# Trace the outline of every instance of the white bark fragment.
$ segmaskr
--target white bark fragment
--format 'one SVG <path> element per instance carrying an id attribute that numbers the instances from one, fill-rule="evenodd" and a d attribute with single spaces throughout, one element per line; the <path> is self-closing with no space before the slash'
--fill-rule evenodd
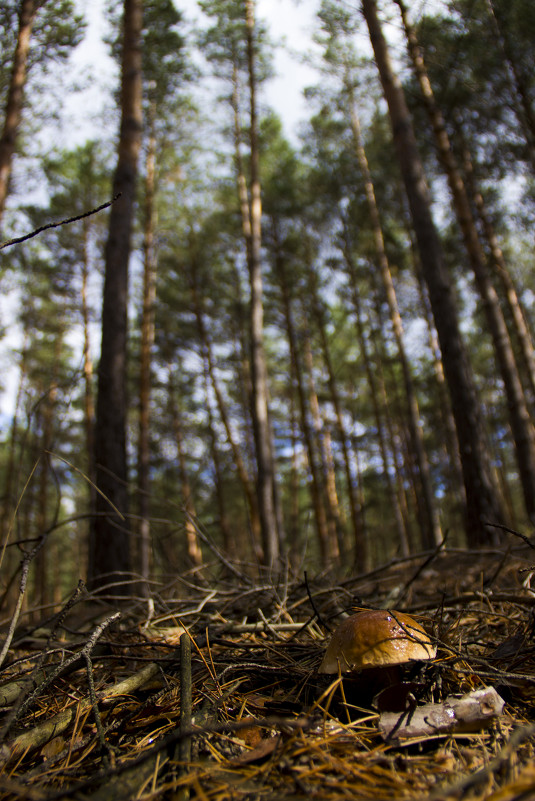
<path id="1" fill-rule="evenodd" d="M 382 712 L 378 723 L 381 734 L 385 740 L 402 739 L 440 734 L 451 732 L 476 732 L 487 727 L 497 717 L 501 715 L 505 702 L 493 687 L 482 687 L 461 697 L 448 696 L 442 704 L 429 703 L 401 713 Z"/>

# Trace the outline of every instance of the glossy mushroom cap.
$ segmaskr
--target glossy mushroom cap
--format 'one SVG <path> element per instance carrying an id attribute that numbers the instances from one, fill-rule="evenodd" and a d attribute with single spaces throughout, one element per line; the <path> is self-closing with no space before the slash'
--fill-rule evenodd
<path id="1" fill-rule="evenodd" d="M 435 657 L 436 649 L 422 626 L 410 616 L 403 613 L 384 610 L 374 610 L 357 613 L 343 621 L 333 635 L 319 669 L 319 673 L 332 673 L 357 671 L 368 668 L 401 664 L 413 660 L 428 660 Z"/>

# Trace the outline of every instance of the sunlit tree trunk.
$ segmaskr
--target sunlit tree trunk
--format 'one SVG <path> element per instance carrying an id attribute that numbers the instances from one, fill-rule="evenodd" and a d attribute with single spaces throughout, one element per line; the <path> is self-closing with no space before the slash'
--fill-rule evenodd
<path id="1" fill-rule="evenodd" d="M 418 150 L 411 119 L 405 99 L 403 88 L 392 67 L 387 47 L 378 18 L 375 0 L 362 0 L 362 9 L 367 24 L 384 93 L 388 105 L 394 140 L 404 182 L 418 245 L 423 273 L 428 287 L 455 419 L 463 470 L 466 493 L 466 531 L 469 544 L 475 545 L 487 542 L 495 537 L 484 524 L 488 521 L 499 522 L 504 519 L 499 500 L 499 495 L 491 468 L 488 443 L 469 361 L 461 336 L 453 286 L 445 264 L 438 235 L 432 218 L 430 195 Z"/>
<path id="2" fill-rule="evenodd" d="M 95 504 L 96 514 L 91 528 L 89 548 L 89 584 L 97 589 L 112 579 L 119 584 L 113 591 L 128 594 L 133 586 L 122 583 L 131 570 L 131 556 L 126 439 L 127 397 L 126 386 L 128 272 L 139 153 L 141 144 L 142 112 L 141 52 L 142 0 L 125 0 L 124 5 L 121 80 L 121 120 L 118 149 L 118 160 L 113 183 L 113 196 L 121 195 L 111 207 L 108 237 L 105 254 L 105 274 L 103 296 L 101 356 L 99 365 L 95 437 L 95 464 L 98 492 Z"/>

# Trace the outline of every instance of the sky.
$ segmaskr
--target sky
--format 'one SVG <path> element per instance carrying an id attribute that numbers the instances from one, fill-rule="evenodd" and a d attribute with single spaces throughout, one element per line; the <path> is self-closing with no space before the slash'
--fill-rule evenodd
<path id="1" fill-rule="evenodd" d="M 281 117 L 287 137 L 295 140 L 300 123 L 307 117 L 306 103 L 302 89 L 317 82 L 319 74 L 309 65 L 304 63 L 306 54 L 319 50 L 313 43 L 314 20 L 321 0 L 257 0 L 257 16 L 266 22 L 273 41 L 280 45 L 275 51 L 275 77 L 265 85 L 265 100 Z M 104 13 L 105 0 L 94 0 L 90 3 L 81 3 L 89 26 L 84 42 L 78 47 L 73 62 L 74 73 L 80 84 L 87 84 L 82 94 L 66 99 L 67 127 L 73 126 L 75 137 L 81 140 L 87 136 L 87 125 L 101 125 L 101 113 L 104 93 L 102 88 L 114 91 L 117 79 L 116 67 L 111 61 L 102 40 L 106 32 Z M 190 23 L 202 17 L 196 0 L 174 0 L 176 4 Z"/>
<path id="2" fill-rule="evenodd" d="M 110 125 L 116 127 L 116 117 L 113 111 L 113 93 L 117 87 L 118 71 L 103 40 L 108 30 L 104 12 L 106 0 L 78 1 L 78 8 L 85 16 L 88 26 L 84 39 L 73 54 L 68 78 L 77 84 L 81 91 L 66 93 L 63 98 L 62 123 L 59 129 L 41 131 L 50 146 L 71 148 L 84 141 L 110 119 Z M 257 16 L 266 21 L 272 39 L 278 44 L 275 54 L 275 77 L 266 84 L 264 100 L 277 112 L 283 121 L 285 133 L 290 140 L 297 140 L 299 124 L 307 118 L 306 103 L 303 96 L 303 88 L 318 82 L 318 73 L 304 63 L 304 56 L 313 46 L 314 19 L 321 0 L 257 0 Z M 1 377 L 5 392 L 0 392 L 0 426 L 11 418 L 18 372 L 14 366 Z M 0 363 L 7 364 L 10 360 L 8 354 L 11 347 L 18 347 L 18 333 L 15 326 L 9 324 L 11 336 L 5 337 L 0 344 Z M 196 0 L 173 0 L 190 23 L 201 17 Z M 0 318 L 5 324 L 16 305 L 10 292 L 7 297 L 0 297 Z M 116 134 L 115 130 L 110 130 L 110 139 Z M 106 104 L 112 113 L 105 114 Z"/>

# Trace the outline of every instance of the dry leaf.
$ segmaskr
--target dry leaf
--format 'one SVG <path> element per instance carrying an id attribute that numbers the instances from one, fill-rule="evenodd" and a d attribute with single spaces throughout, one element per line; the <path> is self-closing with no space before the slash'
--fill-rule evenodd
<path id="1" fill-rule="evenodd" d="M 63 751 L 66 746 L 66 740 L 61 736 L 57 736 L 44 745 L 40 752 L 40 753 L 44 760 L 49 759 L 57 755 Z"/>
<path id="2" fill-rule="evenodd" d="M 264 739 L 252 750 L 244 752 L 240 757 L 232 760 L 231 764 L 238 765 L 242 765 L 260 761 L 270 756 L 276 749 L 280 740 L 280 735 L 276 735 L 276 736 Z"/>

